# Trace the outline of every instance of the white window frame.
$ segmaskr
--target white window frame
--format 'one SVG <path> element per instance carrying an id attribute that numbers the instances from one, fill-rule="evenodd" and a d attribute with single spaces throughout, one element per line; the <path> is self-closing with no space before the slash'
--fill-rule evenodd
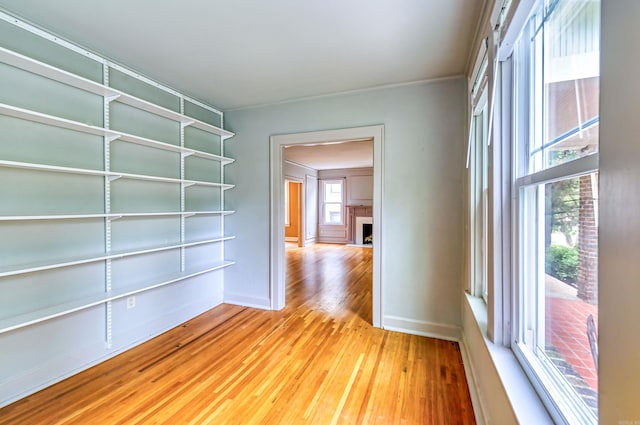
<path id="1" fill-rule="evenodd" d="M 319 193 L 321 202 L 319 203 L 320 207 L 320 223 L 324 226 L 345 226 L 345 194 L 346 190 L 345 179 L 324 179 L 320 181 L 320 189 Z M 341 198 L 340 202 L 326 202 L 326 187 L 330 184 L 339 184 L 341 187 Z M 326 205 L 329 204 L 340 204 L 340 222 L 327 222 L 325 215 Z"/>
<path id="2" fill-rule="evenodd" d="M 489 230 L 489 148 L 488 144 L 489 118 L 488 86 L 487 81 L 487 59 L 485 55 L 471 95 L 473 108 L 469 152 L 470 157 L 469 166 L 469 221 L 470 243 L 469 249 L 470 261 L 470 293 L 475 296 L 481 297 L 487 304 L 489 280 L 488 270 L 489 252 L 488 234 Z"/>
<path id="3" fill-rule="evenodd" d="M 540 258 L 540 253 L 527 253 L 530 238 L 540 238 L 531 227 L 524 224 L 535 219 L 541 204 L 536 201 L 541 185 L 598 171 L 599 155 L 595 153 L 578 159 L 536 172 L 529 173 L 529 153 L 528 144 L 532 137 L 536 137 L 533 126 L 542 127 L 538 121 L 531 123 L 529 109 L 532 102 L 540 101 L 529 97 L 531 80 L 530 76 L 529 43 L 524 43 L 503 66 L 502 78 L 512 79 L 513 83 L 509 89 L 508 97 L 513 101 L 513 108 L 503 110 L 501 118 L 512 123 L 512 137 L 515 142 L 511 159 L 511 179 L 512 189 L 511 208 L 514 219 L 511 230 L 512 236 L 511 265 L 512 275 L 511 347 L 551 415 L 557 423 L 596 423 L 597 419 L 590 409 L 583 409 L 581 402 L 573 390 L 561 384 L 554 374 L 552 364 L 546 364 L 543 356 L 535 356 L 535 346 L 541 342 L 536 340 L 544 335 L 544 321 L 530 313 L 533 304 L 538 303 L 536 308 L 538 312 L 545 307 L 540 302 L 544 303 L 544 294 L 536 293 L 542 289 L 525 286 L 525 280 L 534 278 L 540 266 L 526 260 L 529 255 Z M 533 321 L 538 335 L 530 334 L 529 326 Z M 525 345 L 524 340 L 537 343 Z M 528 23 L 528 18 L 525 22 L 525 28 Z"/>

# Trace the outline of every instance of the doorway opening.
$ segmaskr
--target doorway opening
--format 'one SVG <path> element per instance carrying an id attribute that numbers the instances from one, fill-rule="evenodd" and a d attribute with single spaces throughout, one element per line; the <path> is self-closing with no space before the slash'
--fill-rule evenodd
<path id="1" fill-rule="evenodd" d="M 303 242 L 302 225 L 303 210 L 302 195 L 303 182 L 286 176 L 284 185 L 285 221 L 285 241 L 288 242 L 294 243 L 299 247 L 304 246 Z"/>
<path id="2" fill-rule="evenodd" d="M 381 320 L 383 316 L 381 295 L 382 293 L 381 266 L 383 234 L 381 230 L 382 216 L 382 193 L 384 125 L 373 126 L 271 136 L 270 141 L 270 293 L 271 309 L 279 310 L 285 307 L 285 226 L 286 213 L 284 205 L 285 187 L 284 183 L 285 177 L 283 170 L 284 150 L 285 146 L 297 145 L 322 144 L 368 139 L 373 139 L 373 215 L 372 232 L 375 236 L 372 241 L 373 251 L 373 268 L 372 291 L 373 297 L 372 326 L 381 327 Z"/>

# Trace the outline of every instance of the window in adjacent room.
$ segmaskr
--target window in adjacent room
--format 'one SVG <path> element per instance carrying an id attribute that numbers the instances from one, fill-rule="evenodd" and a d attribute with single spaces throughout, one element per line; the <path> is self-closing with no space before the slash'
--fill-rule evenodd
<path id="1" fill-rule="evenodd" d="M 598 380 L 597 376 L 598 270 L 598 193 L 600 0 L 545 0 L 534 11 L 514 51 L 515 131 L 515 184 L 517 219 L 515 263 L 517 271 L 515 322 L 513 348 L 557 422 L 585 424 L 597 423 Z"/>
<path id="2" fill-rule="evenodd" d="M 321 185 L 322 208 L 321 211 L 323 224 L 332 225 L 340 225 L 344 224 L 343 210 L 344 200 L 344 180 L 340 179 L 334 180 L 322 180 Z"/>

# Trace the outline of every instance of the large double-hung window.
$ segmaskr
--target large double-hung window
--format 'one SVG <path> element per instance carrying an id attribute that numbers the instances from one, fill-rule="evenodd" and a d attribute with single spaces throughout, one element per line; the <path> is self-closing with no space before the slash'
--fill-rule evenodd
<path id="1" fill-rule="evenodd" d="M 598 284 L 597 280 L 599 102 L 600 0 L 543 0 L 533 11 L 515 47 L 512 58 L 513 104 L 512 119 L 513 149 L 514 285 L 513 349 L 557 422 L 584 424 L 596 423 L 598 390 L 597 361 Z"/>

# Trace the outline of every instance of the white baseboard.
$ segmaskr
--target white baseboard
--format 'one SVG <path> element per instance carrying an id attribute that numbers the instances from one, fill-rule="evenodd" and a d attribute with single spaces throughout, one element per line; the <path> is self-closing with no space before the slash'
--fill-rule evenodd
<path id="1" fill-rule="evenodd" d="M 254 308 L 269 310 L 271 309 L 271 304 L 269 298 L 262 298 L 245 296 L 240 294 L 236 294 L 225 292 L 224 297 L 224 303 L 237 305 Z"/>
<path id="2" fill-rule="evenodd" d="M 480 392 L 478 386 L 478 381 L 470 354 L 469 353 L 463 337 L 459 342 L 460 349 L 467 382 L 477 425 L 482 425 L 486 424 L 486 407 L 482 402 L 482 397 L 480 397 Z"/>
<path id="3" fill-rule="evenodd" d="M 285 237 L 285 242 L 298 242 L 298 238 L 296 237 Z"/>
<path id="4" fill-rule="evenodd" d="M 130 341 L 120 347 L 107 348 L 103 342 L 82 347 L 72 353 L 55 357 L 49 361 L 8 380 L 0 381 L 0 408 L 5 406 L 68 378 L 103 362 L 162 334 L 222 303 L 222 298 L 211 300 L 212 299 L 203 300 L 181 307 L 151 321 L 142 324 L 136 328 L 153 329 L 152 333 L 147 333 L 144 338 L 130 339 L 132 335 L 138 335 L 142 332 L 131 331 L 117 336 L 119 340 Z M 43 380 L 41 376 L 46 375 L 49 371 L 61 371 L 59 375 Z M 24 388 L 19 392 L 15 392 L 15 388 Z M 89 361 L 78 364 L 85 359 Z"/>
<path id="5" fill-rule="evenodd" d="M 394 316 L 384 316 L 382 326 L 384 329 L 423 336 L 459 342 L 461 339 L 461 328 L 457 326 L 452 325 L 435 323 L 407 318 Z"/>

